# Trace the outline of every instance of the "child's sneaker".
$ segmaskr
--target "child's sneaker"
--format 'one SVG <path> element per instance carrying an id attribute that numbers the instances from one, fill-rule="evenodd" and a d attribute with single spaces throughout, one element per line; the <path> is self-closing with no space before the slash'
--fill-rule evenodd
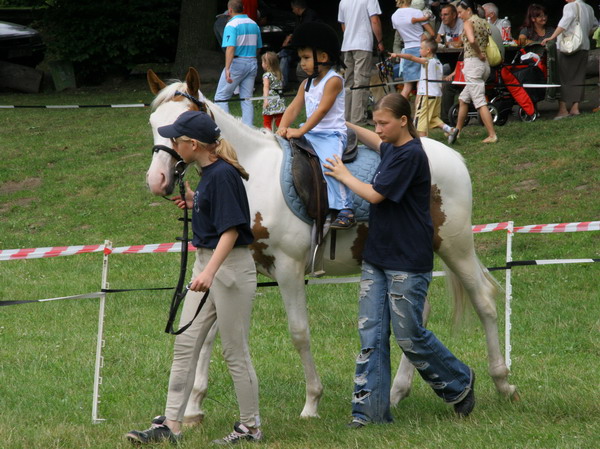
<path id="1" fill-rule="evenodd" d="M 181 434 L 176 434 L 171 431 L 169 427 L 164 424 L 166 417 L 164 416 L 157 416 L 152 421 L 151 427 L 143 431 L 132 430 L 125 435 L 126 438 L 133 443 L 139 443 L 144 444 L 161 442 L 167 440 L 173 443 L 178 442 L 181 438 Z"/>
<path id="2" fill-rule="evenodd" d="M 342 209 L 338 214 L 336 219 L 331 223 L 330 228 L 333 229 L 347 229 L 353 227 L 356 223 L 353 210 L 351 209 Z"/>
<path id="3" fill-rule="evenodd" d="M 457 128 L 453 128 L 451 132 L 448 135 L 448 144 L 451 145 L 455 143 L 458 137 L 459 131 L 459 129 Z"/>
<path id="4" fill-rule="evenodd" d="M 225 445 L 236 444 L 243 441 L 252 442 L 256 442 L 262 440 L 262 433 L 259 428 L 255 434 L 250 433 L 250 429 L 241 423 L 237 421 L 234 425 L 234 431 L 221 439 L 213 440 L 212 443 L 219 445 Z"/>

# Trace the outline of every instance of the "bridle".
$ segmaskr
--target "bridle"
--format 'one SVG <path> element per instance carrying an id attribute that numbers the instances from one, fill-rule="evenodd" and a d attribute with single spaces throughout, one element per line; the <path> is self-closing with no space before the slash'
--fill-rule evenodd
<path id="1" fill-rule="evenodd" d="M 169 310 L 169 315 L 166 327 L 164 332 L 174 335 L 179 335 L 189 328 L 202 309 L 209 295 L 209 289 L 205 292 L 192 319 L 187 324 L 176 330 L 173 327 L 180 305 L 189 290 L 190 284 L 185 285 L 185 281 L 187 272 L 187 266 L 189 239 L 189 224 L 188 209 L 184 206 L 183 213 L 183 217 L 178 219 L 183 222 L 182 236 L 176 239 L 181 242 L 180 263 L 180 269 L 179 278 L 171 302 Z M 174 175 L 178 184 L 181 198 L 185 201 L 186 189 L 184 181 L 184 177 L 188 166 L 177 152 L 173 149 L 164 145 L 154 145 L 152 148 L 152 154 L 164 151 L 176 160 L 175 170 Z M 176 91 L 174 95 L 181 95 L 188 99 L 198 106 L 200 110 L 207 111 L 206 104 L 184 92 Z M 167 200 L 166 196 L 162 196 Z"/>

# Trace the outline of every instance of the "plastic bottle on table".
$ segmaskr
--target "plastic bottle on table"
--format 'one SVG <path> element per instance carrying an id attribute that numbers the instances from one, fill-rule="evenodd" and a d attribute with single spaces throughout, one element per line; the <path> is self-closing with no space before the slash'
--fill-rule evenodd
<path id="1" fill-rule="evenodd" d="M 507 16 L 502 20 L 501 25 L 501 29 L 502 39 L 504 44 L 508 44 L 512 43 L 511 23 Z"/>

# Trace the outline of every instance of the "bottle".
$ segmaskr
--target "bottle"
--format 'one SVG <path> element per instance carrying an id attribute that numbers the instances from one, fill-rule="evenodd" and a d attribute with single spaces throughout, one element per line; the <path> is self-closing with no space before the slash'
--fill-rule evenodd
<path id="1" fill-rule="evenodd" d="M 512 42 L 511 23 L 508 18 L 509 17 L 506 17 L 502 20 L 501 25 L 501 29 L 502 39 L 504 44 L 509 44 Z"/>

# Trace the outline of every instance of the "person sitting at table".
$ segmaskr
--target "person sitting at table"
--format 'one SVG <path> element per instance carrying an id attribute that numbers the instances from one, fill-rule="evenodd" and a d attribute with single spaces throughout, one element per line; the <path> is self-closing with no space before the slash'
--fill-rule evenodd
<path id="1" fill-rule="evenodd" d="M 462 43 L 460 39 L 460 35 L 463 30 L 463 21 L 458 16 L 456 8 L 453 4 L 447 4 L 442 7 L 440 15 L 442 23 L 441 24 L 436 35 L 436 42 L 445 44 L 449 47 L 462 47 Z"/>
<path id="2" fill-rule="evenodd" d="M 547 25 L 548 19 L 547 9 L 542 5 L 536 4 L 534 3 L 529 6 L 518 38 L 519 45 L 524 46 L 533 43 L 539 43 L 543 40 L 551 36 L 555 29 L 554 27 Z"/>
<path id="3" fill-rule="evenodd" d="M 491 24 L 497 27 L 502 32 L 502 23 L 499 19 L 499 12 L 498 8 L 495 4 L 490 2 L 491 3 L 486 3 L 482 5 L 485 12 L 485 17 L 489 22 Z"/>

